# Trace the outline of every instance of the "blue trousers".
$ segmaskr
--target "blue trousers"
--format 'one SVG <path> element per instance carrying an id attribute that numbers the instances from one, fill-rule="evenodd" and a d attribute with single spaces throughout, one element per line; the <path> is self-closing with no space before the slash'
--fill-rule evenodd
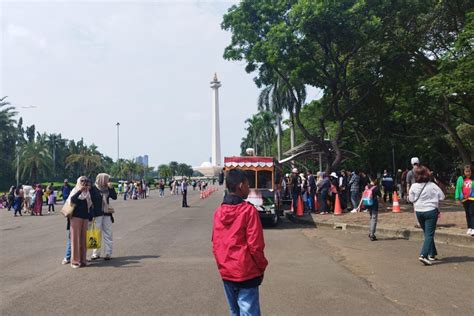
<path id="1" fill-rule="evenodd" d="M 434 236 L 439 213 L 438 209 L 434 209 L 434 210 L 426 212 L 416 212 L 416 216 L 420 225 L 423 230 L 424 234 L 424 240 L 420 254 L 420 256 L 426 257 L 429 256 L 437 256 L 437 250 L 435 245 Z"/>
<path id="2" fill-rule="evenodd" d="M 261 316 L 259 301 L 259 292 L 258 287 L 248 288 L 240 288 L 236 286 L 229 282 L 224 281 L 224 287 L 225 293 L 229 307 L 231 316 L 248 316 Z"/>

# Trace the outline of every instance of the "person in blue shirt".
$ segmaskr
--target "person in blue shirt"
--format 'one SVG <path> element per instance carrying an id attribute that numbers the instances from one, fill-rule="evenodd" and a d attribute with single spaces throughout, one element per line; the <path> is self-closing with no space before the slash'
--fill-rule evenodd
<path id="1" fill-rule="evenodd" d="M 392 203 L 392 199 L 394 184 L 394 180 L 391 174 L 389 174 L 387 170 L 384 170 L 384 173 L 382 179 L 382 185 L 384 193 L 383 196 L 383 200 L 385 204 L 387 201 L 387 195 L 389 199 L 389 203 Z"/>
<path id="2" fill-rule="evenodd" d="M 66 179 L 64 180 L 64 184 L 61 188 L 61 190 L 63 202 L 63 205 L 68 198 L 71 192 L 72 188 L 72 186 L 68 184 L 68 179 Z"/>

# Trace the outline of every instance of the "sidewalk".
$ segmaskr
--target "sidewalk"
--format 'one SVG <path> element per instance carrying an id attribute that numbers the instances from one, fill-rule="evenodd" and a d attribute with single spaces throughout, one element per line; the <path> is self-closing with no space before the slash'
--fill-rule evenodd
<path id="1" fill-rule="evenodd" d="M 388 204 L 380 203 L 376 236 L 381 237 L 400 237 L 408 239 L 423 240 L 423 233 L 417 222 L 412 206 L 402 201 L 400 203 L 401 213 L 392 213 L 392 207 Z M 437 242 L 455 245 L 474 248 L 474 236 L 470 236 L 466 235 L 467 226 L 464 209 L 452 201 L 441 201 L 440 204 L 441 217 L 438 221 L 436 233 L 435 237 Z M 296 217 L 290 216 L 292 220 L 298 223 L 329 227 L 336 229 L 364 231 L 368 233 L 369 227 L 369 217 L 368 213 L 360 212 L 362 213 L 344 213 L 338 216 L 332 215 L 306 214 L 302 217 Z"/>

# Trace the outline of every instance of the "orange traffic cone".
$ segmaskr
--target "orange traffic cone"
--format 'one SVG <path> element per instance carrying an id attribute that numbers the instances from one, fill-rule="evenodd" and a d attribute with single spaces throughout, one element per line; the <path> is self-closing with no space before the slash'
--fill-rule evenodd
<path id="1" fill-rule="evenodd" d="M 303 201 L 301 195 L 298 197 L 297 206 L 297 210 L 296 215 L 299 216 L 303 216 Z"/>
<path id="2" fill-rule="evenodd" d="M 334 215 L 342 215 L 342 210 L 339 198 L 339 196 L 336 192 L 335 204 L 334 209 Z"/>
<path id="3" fill-rule="evenodd" d="M 315 194 L 314 199 L 314 210 L 318 211 L 319 209 L 319 205 L 318 201 L 317 194 Z"/>
<path id="4" fill-rule="evenodd" d="M 393 195 L 393 203 L 392 212 L 396 213 L 400 213 L 401 211 L 398 196 L 397 192 L 395 191 Z"/>

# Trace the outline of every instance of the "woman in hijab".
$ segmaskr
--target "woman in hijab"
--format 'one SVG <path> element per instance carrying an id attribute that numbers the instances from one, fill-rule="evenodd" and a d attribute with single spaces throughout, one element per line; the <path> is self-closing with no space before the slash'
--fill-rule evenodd
<path id="1" fill-rule="evenodd" d="M 74 210 L 71 217 L 70 224 L 71 250 L 71 264 L 72 268 L 77 268 L 86 266 L 86 257 L 87 253 L 86 242 L 86 234 L 88 226 L 90 208 L 93 206 L 89 190 L 88 179 L 84 176 L 77 178 L 77 182 L 71 193 L 69 198 L 71 203 L 75 205 Z"/>
<path id="2" fill-rule="evenodd" d="M 43 194 L 43 192 L 41 184 L 38 184 L 35 189 L 35 200 L 33 204 L 33 211 L 31 215 L 35 215 L 39 216 L 42 215 Z"/>
<path id="3" fill-rule="evenodd" d="M 110 175 L 103 173 L 99 173 L 96 178 L 95 184 L 91 191 L 94 202 L 93 216 L 95 221 L 96 227 L 102 231 L 102 246 L 103 244 L 105 253 L 104 260 L 110 260 L 112 255 L 112 246 L 113 242 L 112 235 L 112 223 L 114 222 L 113 213 L 114 212 L 113 208 L 109 207 L 109 198 L 116 200 L 117 198 L 117 194 L 113 186 L 109 183 Z M 101 252 L 101 248 L 97 249 L 94 249 L 91 258 L 92 261 L 100 258 Z"/>

